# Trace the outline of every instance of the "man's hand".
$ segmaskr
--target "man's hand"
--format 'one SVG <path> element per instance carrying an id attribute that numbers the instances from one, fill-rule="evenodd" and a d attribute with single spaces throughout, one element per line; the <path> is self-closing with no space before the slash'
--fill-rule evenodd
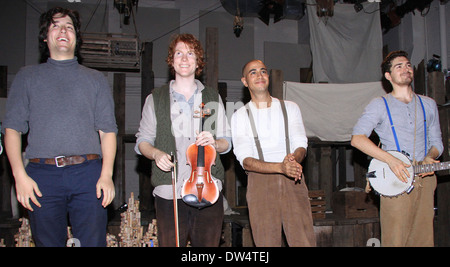
<path id="1" fill-rule="evenodd" d="M 301 180 L 302 172 L 302 167 L 295 159 L 294 155 L 292 154 L 293 153 L 286 155 L 282 163 L 282 172 L 287 176 L 293 178 L 297 181 Z"/>
<path id="2" fill-rule="evenodd" d="M 114 184 L 112 180 L 112 177 L 101 176 L 98 181 L 96 187 L 97 198 L 100 199 L 102 195 L 103 191 L 103 195 L 102 206 L 105 208 L 111 203 L 115 196 L 115 191 Z"/>
<path id="3" fill-rule="evenodd" d="M 32 178 L 25 174 L 23 176 L 19 177 L 15 177 L 16 183 L 16 190 L 17 198 L 18 202 L 22 204 L 25 208 L 31 211 L 33 211 L 30 201 L 31 200 L 36 206 L 41 207 L 41 205 L 36 197 L 36 194 L 38 197 L 42 197 L 42 193 L 41 193 L 37 184 Z"/>
<path id="4" fill-rule="evenodd" d="M 439 161 L 434 159 L 428 156 L 426 156 L 423 161 L 419 163 L 420 165 L 431 164 L 441 162 Z M 435 173 L 433 172 L 429 172 L 427 173 L 422 173 L 418 174 L 420 178 L 421 176 L 422 178 L 426 176 L 432 175 Z"/>
<path id="5" fill-rule="evenodd" d="M 200 146 L 204 146 L 211 145 L 215 147 L 216 149 L 216 142 L 213 136 L 210 132 L 206 131 L 203 131 L 200 133 L 199 134 L 197 130 L 197 135 L 195 143 L 195 145 Z"/>
<path id="6" fill-rule="evenodd" d="M 383 150 L 376 145 L 365 135 L 361 134 L 362 135 L 352 135 L 351 144 L 354 147 L 358 149 L 364 153 L 374 158 L 386 163 L 397 177 L 400 181 L 407 183 L 409 175 L 407 168 L 411 166 L 405 163 L 399 159 L 398 159 L 389 153 Z"/>
<path id="7" fill-rule="evenodd" d="M 156 150 L 156 151 L 153 157 L 157 166 L 158 167 L 163 171 L 167 172 L 172 170 L 170 169 L 174 167 L 173 161 L 172 163 L 171 159 L 171 156 L 168 154 L 160 150 Z"/>
<path id="8" fill-rule="evenodd" d="M 412 165 L 410 165 L 405 163 L 401 160 L 391 155 L 391 157 L 386 162 L 392 171 L 397 177 L 401 182 L 407 183 L 410 176 L 409 171 L 406 169 Z"/>
<path id="9" fill-rule="evenodd" d="M 21 140 L 21 133 L 13 129 L 9 128 L 5 128 L 5 133 L 4 138 L 6 153 L 8 157 L 11 167 L 12 172 L 15 179 L 17 200 L 28 210 L 33 211 L 29 200 L 31 200 L 36 206 L 41 207 L 39 202 L 35 196 L 42 197 L 42 193 L 41 193 L 37 184 L 26 172 L 23 162 L 21 149 L 22 145 Z"/>

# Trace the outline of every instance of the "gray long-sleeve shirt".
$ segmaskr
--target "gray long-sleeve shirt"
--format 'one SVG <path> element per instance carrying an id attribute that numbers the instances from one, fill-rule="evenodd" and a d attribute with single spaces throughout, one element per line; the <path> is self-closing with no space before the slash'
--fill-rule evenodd
<path id="1" fill-rule="evenodd" d="M 428 151 L 425 150 L 424 121 L 423 110 L 419 100 L 416 95 L 411 102 L 407 104 L 398 100 L 390 94 L 384 96 L 387 100 L 395 129 L 399 142 L 400 150 L 409 154 L 411 161 L 415 155 L 415 160 L 419 161 L 423 160 Z M 383 150 L 397 150 L 395 141 L 384 100 L 380 97 L 372 100 L 367 106 L 353 129 L 353 135 L 359 135 L 363 134 L 369 137 L 374 129 L 381 141 Z M 427 128 L 427 150 L 429 150 L 432 146 L 436 147 L 440 155 L 443 151 L 443 146 L 439 119 L 439 115 L 436 103 L 433 99 L 425 96 L 420 96 L 423 102 L 425 108 Z"/>
<path id="2" fill-rule="evenodd" d="M 42 64 L 24 67 L 17 74 L 12 84 L 7 101 L 7 110 L 5 119 L 2 123 L 2 129 L 10 128 L 22 133 L 28 133 L 28 144 L 26 150 L 26 158 L 49 158 L 63 155 L 64 156 L 90 154 L 101 154 L 101 150 L 98 131 L 118 133 L 114 112 L 114 104 L 110 88 L 106 79 L 102 73 L 78 64 L 77 59 L 58 61 L 49 58 L 47 62 Z"/>

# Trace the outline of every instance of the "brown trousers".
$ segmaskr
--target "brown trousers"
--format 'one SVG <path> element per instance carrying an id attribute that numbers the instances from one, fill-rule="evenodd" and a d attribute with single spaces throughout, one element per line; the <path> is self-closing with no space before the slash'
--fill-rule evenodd
<path id="1" fill-rule="evenodd" d="M 284 231 L 288 245 L 293 247 L 308 246 L 316 246 L 316 241 L 314 232 L 311 208 L 307 188 L 304 181 L 297 183 L 283 175 L 273 174 L 262 174 L 250 172 L 248 175 L 247 198 L 250 224 L 255 245 L 259 247 L 266 246 L 280 247 L 282 244 L 282 231 Z"/>
<path id="2" fill-rule="evenodd" d="M 388 197 L 381 197 L 380 208 L 381 240 L 382 246 L 389 247 L 434 246 L 433 222 L 434 218 L 434 193 L 437 183 L 436 175 L 423 178 L 416 177 L 415 186 L 409 195 L 405 193 L 397 197 L 390 198 Z"/>

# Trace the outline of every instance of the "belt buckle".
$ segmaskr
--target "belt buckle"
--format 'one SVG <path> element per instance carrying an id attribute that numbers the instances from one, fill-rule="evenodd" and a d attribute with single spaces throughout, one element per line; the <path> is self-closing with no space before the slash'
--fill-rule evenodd
<path id="1" fill-rule="evenodd" d="M 54 158 L 55 160 L 56 166 L 59 167 L 64 167 L 65 165 L 64 161 L 61 166 L 60 163 L 59 165 L 58 159 L 63 158 L 65 158 L 65 156 L 58 156 Z"/>

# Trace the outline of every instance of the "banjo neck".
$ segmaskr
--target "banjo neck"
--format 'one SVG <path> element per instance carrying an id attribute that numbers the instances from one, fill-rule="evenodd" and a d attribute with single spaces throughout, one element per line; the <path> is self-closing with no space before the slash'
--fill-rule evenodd
<path id="1" fill-rule="evenodd" d="M 415 165 L 414 168 L 414 173 L 417 174 L 421 173 L 432 172 L 437 171 L 450 169 L 450 161 L 446 161 L 448 162 L 441 162 L 429 164 L 419 165 Z"/>

